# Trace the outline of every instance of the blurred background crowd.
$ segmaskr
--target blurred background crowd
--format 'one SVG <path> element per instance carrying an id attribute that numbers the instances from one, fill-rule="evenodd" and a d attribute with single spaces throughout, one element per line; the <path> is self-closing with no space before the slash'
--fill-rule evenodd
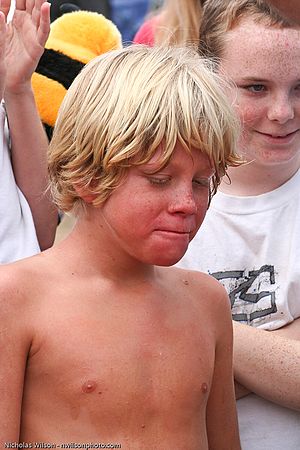
<path id="1" fill-rule="evenodd" d="M 137 31 L 143 22 L 146 15 L 161 6 L 163 0 L 75 0 L 71 2 L 67 2 L 63 0 L 51 0 L 51 21 L 55 20 L 59 16 L 67 12 L 83 9 L 97 12 L 102 14 L 111 20 L 117 26 L 122 36 L 123 44 L 129 43 L 132 41 Z"/>

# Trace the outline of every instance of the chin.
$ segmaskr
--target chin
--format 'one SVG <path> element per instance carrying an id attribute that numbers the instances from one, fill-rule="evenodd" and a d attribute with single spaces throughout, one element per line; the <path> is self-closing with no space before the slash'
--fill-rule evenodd
<path id="1" fill-rule="evenodd" d="M 178 255 L 168 255 L 170 256 L 165 255 L 161 255 L 157 258 L 155 258 L 155 260 L 153 263 L 154 265 L 159 266 L 169 267 L 174 265 L 180 261 L 184 254 L 183 252 L 182 254 Z"/>
<path id="2" fill-rule="evenodd" d="M 259 155 L 258 153 L 256 159 L 263 164 L 270 165 L 276 165 L 288 163 L 293 162 L 297 163 L 300 158 L 300 154 L 299 148 L 291 149 L 283 149 L 285 148 L 279 149 L 263 149 Z"/>
<path id="3" fill-rule="evenodd" d="M 151 265 L 160 266 L 164 266 L 166 267 L 171 266 L 179 262 L 186 252 L 188 247 L 187 243 L 180 245 L 174 245 L 173 242 L 170 246 L 169 242 L 168 245 L 156 245 L 152 247 L 139 256 L 141 256 L 140 261 Z"/>

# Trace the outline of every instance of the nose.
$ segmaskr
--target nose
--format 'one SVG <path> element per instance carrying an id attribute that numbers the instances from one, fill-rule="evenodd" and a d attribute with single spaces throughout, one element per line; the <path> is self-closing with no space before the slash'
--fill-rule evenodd
<path id="1" fill-rule="evenodd" d="M 192 215 L 196 214 L 198 210 L 198 206 L 192 188 L 186 188 L 177 189 L 174 193 L 173 197 L 169 205 L 169 212 L 173 213 L 177 213 L 185 215 Z"/>
<path id="2" fill-rule="evenodd" d="M 279 94 L 272 100 L 268 110 L 268 119 L 272 121 L 276 121 L 281 124 L 283 124 L 290 120 L 294 118 L 294 107 L 289 95 L 285 94 Z"/>

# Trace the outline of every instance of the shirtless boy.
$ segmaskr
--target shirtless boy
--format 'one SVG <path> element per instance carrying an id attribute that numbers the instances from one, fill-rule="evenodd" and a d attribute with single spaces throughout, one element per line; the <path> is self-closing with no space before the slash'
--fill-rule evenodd
<path id="1" fill-rule="evenodd" d="M 215 190 L 228 165 L 238 164 L 238 158 L 234 152 L 237 131 L 236 122 L 217 78 L 194 51 L 179 49 L 155 49 L 139 46 L 107 53 L 89 63 L 73 83 L 62 105 L 49 150 L 49 166 L 53 195 L 60 210 L 76 212 L 77 220 L 73 231 L 63 242 L 39 255 L 1 267 L 0 284 L 1 357 L 0 364 L 0 441 L 28 443 L 120 443 L 123 449 L 174 450 L 240 449 L 233 389 L 231 316 L 228 298 L 222 286 L 208 275 L 170 267 L 182 257 L 204 218 L 211 190 Z"/>

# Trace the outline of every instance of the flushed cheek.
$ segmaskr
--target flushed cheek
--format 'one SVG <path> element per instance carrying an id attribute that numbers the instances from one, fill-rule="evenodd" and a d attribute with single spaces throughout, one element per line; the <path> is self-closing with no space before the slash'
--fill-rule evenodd
<path id="1" fill-rule="evenodd" d="M 266 114 L 264 110 L 260 108 L 261 109 L 255 108 L 244 108 L 240 116 L 242 127 L 242 132 L 240 138 L 240 147 L 244 152 L 245 150 L 249 151 L 248 145 L 253 141 L 256 142 L 256 139 L 259 138 L 257 132 L 263 128 L 267 128 L 265 127 L 266 119 Z"/>
<path id="2" fill-rule="evenodd" d="M 124 224 L 127 230 L 136 236 L 139 235 L 140 238 L 146 238 L 156 226 L 154 225 L 160 222 L 160 216 L 158 208 L 153 202 L 147 202 L 147 201 L 140 206 L 130 204 L 128 205 L 129 213 L 124 219 Z"/>
<path id="3" fill-rule="evenodd" d="M 103 216 L 107 225 L 118 234 L 122 234 L 126 231 L 126 235 L 130 236 L 131 234 L 142 233 L 145 226 L 145 214 L 146 204 L 142 205 L 138 200 L 137 194 L 132 192 L 127 196 L 118 197 L 116 196 L 108 200 L 103 209 Z"/>
<path id="4" fill-rule="evenodd" d="M 256 103 L 255 105 L 246 105 L 242 103 L 240 103 L 238 108 L 237 110 L 243 127 L 246 128 L 251 128 L 256 125 L 262 120 L 267 117 L 266 110 L 264 106 L 260 106 Z"/>
<path id="5" fill-rule="evenodd" d="M 190 233 L 190 240 L 192 240 L 198 231 L 202 224 L 205 218 L 207 211 L 209 207 L 209 200 L 199 208 L 196 218 L 196 226 L 194 231 Z"/>

